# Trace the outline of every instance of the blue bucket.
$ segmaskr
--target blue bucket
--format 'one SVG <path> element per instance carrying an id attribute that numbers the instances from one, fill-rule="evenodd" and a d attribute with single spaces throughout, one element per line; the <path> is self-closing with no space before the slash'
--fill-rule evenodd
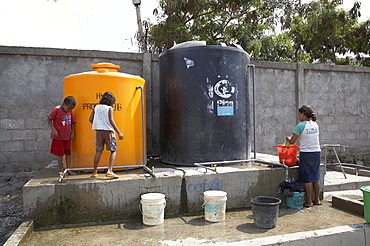
<path id="1" fill-rule="evenodd" d="M 304 198 L 305 192 L 292 192 L 295 194 L 291 197 L 287 196 L 286 199 L 286 205 L 290 208 L 303 208 L 304 200 Z"/>

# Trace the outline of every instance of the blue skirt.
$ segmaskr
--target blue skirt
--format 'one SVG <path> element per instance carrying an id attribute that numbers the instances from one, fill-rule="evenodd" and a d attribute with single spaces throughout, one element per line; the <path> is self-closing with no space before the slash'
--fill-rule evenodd
<path id="1" fill-rule="evenodd" d="M 299 181 L 303 183 L 311 183 L 320 180 L 320 161 L 321 155 L 320 157 L 321 152 L 300 152 L 300 158 L 299 156 L 300 161 L 299 166 Z"/>

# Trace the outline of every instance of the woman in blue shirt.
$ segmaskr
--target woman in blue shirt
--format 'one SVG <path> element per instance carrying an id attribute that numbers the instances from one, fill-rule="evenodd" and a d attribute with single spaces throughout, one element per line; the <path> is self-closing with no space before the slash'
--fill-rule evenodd
<path id="1" fill-rule="evenodd" d="M 311 207 L 314 205 L 322 205 L 320 201 L 320 155 L 321 151 L 319 143 L 319 127 L 316 121 L 316 115 L 311 107 L 307 105 L 303 105 L 298 111 L 298 118 L 300 122 L 293 130 L 293 135 L 286 137 L 286 141 L 292 144 L 294 144 L 298 138 L 300 148 L 299 181 L 303 183 L 305 190 L 306 201 L 304 204 L 305 207 Z M 314 201 L 312 201 L 312 192 L 314 192 Z"/>

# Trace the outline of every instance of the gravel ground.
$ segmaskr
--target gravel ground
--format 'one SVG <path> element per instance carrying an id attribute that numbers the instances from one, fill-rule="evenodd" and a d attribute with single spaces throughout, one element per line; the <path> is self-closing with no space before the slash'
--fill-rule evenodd
<path id="1" fill-rule="evenodd" d="M 23 204 L 22 189 L 23 185 L 31 179 L 36 173 L 34 172 L 24 172 L 20 173 L 6 173 L 0 174 L 0 239 L 0 245 L 3 245 L 7 240 L 23 221 Z"/>

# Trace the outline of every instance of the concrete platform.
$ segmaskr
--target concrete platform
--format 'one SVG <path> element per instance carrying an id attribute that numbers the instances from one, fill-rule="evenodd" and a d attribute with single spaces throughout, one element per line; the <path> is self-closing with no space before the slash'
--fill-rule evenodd
<path id="1" fill-rule="evenodd" d="M 233 181 L 223 181 L 222 190 L 230 189 L 228 185 L 242 188 L 228 190 L 228 210 L 225 222 L 211 223 L 206 221 L 201 210 L 192 210 L 192 216 L 189 210 L 181 216 L 165 213 L 165 223 L 155 226 L 144 226 L 140 218 L 118 220 L 114 223 L 98 221 L 93 223 L 68 224 L 49 226 L 46 230 L 38 228 L 32 221 L 23 223 L 8 241 L 6 245 L 107 245 L 111 244 L 122 245 L 264 245 L 370 245 L 370 228 L 362 216 L 332 206 L 330 202 L 336 189 L 344 189 L 340 192 L 350 192 L 349 187 L 358 187 L 355 183 L 359 182 L 363 185 L 370 185 L 370 178 L 347 174 L 346 180 L 341 172 L 328 171 L 322 179 L 325 184 L 323 191 L 327 189 L 332 191 L 325 191 L 323 205 L 302 209 L 295 209 L 287 208 L 284 203 L 280 207 L 277 225 L 274 229 L 261 229 L 254 226 L 251 208 L 243 203 L 244 208 L 236 208 L 239 199 L 248 200 L 257 194 L 237 193 L 241 190 L 256 186 L 258 182 L 250 182 L 254 175 L 268 183 L 273 183 L 273 189 L 268 185 L 264 188 L 274 190 L 271 196 L 278 196 L 275 184 L 285 178 L 285 168 L 269 168 L 265 165 L 248 166 L 238 165 L 234 167 L 226 167 L 217 174 L 212 174 L 203 170 L 199 170 L 184 168 L 166 169 L 154 168 L 161 178 L 157 179 L 161 185 L 166 184 L 162 178 L 180 177 L 181 182 L 187 181 L 185 186 L 180 186 L 180 200 L 184 201 L 181 195 L 189 194 L 189 187 L 195 190 L 213 184 L 221 184 L 212 182 L 213 178 L 222 178 L 216 175 L 229 176 Z M 33 185 L 39 183 L 50 189 L 49 185 L 56 186 L 80 185 L 86 183 L 92 183 L 95 188 L 100 188 L 96 183 L 101 183 L 109 187 L 109 183 L 118 181 L 103 178 L 91 181 L 86 174 L 71 177 L 65 184 L 57 184 L 57 174 L 47 180 L 40 177 L 29 184 Z M 139 177 L 139 185 L 152 180 L 149 174 L 141 173 L 133 170 L 128 172 L 120 173 L 120 180 L 126 180 L 126 176 Z M 258 175 L 258 171 L 270 169 L 268 177 L 262 178 Z M 191 195 L 186 198 L 202 203 L 202 197 Z M 289 168 L 288 177 L 294 178 L 296 168 Z M 246 175 L 246 168 L 251 169 L 252 176 Z M 192 178 L 185 178 L 184 173 L 191 174 Z M 195 184 L 189 182 L 193 178 L 199 182 Z M 276 175 L 278 181 L 271 178 Z M 241 169 L 238 173 L 235 169 Z M 123 185 L 129 190 L 129 186 Z M 182 191 L 181 187 L 187 192 Z"/>
<path id="2" fill-rule="evenodd" d="M 269 165 L 251 162 L 227 166 L 217 166 L 217 172 L 213 172 L 204 168 L 172 166 L 158 163 L 153 163 L 157 180 L 141 169 L 115 172 L 119 175 L 119 179 L 106 178 L 103 173 L 94 179 L 90 179 L 90 173 L 70 176 L 61 183 L 58 182 L 57 168 L 52 164 L 23 186 L 23 206 L 25 220 L 32 219 L 36 228 L 58 225 L 73 224 L 94 222 L 99 223 L 141 218 L 139 207 L 141 194 L 154 192 L 165 194 L 167 204 L 165 210 L 166 216 L 172 216 L 180 214 L 194 214 L 202 212 L 203 192 L 209 190 L 221 190 L 227 192 L 227 209 L 237 209 L 251 207 L 251 198 L 258 196 L 267 196 L 278 197 L 280 189 L 279 183 L 287 179 L 298 179 L 298 167 L 287 168 L 279 167 L 269 167 Z M 269 162 L 278 157 L 265 155 L 258 155 L 259 160 Z"/>

